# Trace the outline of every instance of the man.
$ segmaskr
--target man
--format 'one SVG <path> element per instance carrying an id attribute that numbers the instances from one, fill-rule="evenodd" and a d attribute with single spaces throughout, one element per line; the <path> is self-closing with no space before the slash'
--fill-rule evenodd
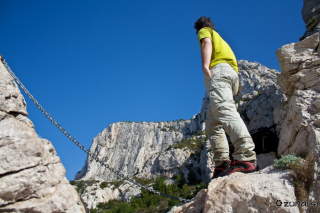
<path id="1" fill-rule="evenodd" d="M 204 76 L 204 82 L 210 101 L 210 106 L 207 112 L 206 123 L 206 132 L 209 138 L 214 154 L 215 169 L 213 178 L 224 176 L 236 172 L 245 172 L 245 173 L 257 171 L 258 167 L 256 161 L 256 155 L 254 151 L 254 144 L 246 126 L 237 111 L 233 98 L 238 94 L 239 90 L 238 68 L 235 56 L 228 44 L 224 41 L 216 31 L 211 19 L 206 17 L 201 17 L 195 22 L 194 27 L 196 31 L 201 49 L 202 68 Z M 230 162 L 229 155 L 229 149 L 228 142 L 226 138 L 225 131 L 230 137 L 231 141 L 235 148 L 232 162 Z"/>

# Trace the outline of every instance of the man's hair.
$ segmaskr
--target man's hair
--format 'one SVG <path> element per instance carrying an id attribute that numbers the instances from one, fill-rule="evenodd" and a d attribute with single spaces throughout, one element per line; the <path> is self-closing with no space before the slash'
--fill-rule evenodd
<path id="1" fill-rule="evenodd" d="M 214 24 L 213 23 L 209 17 L 203 17 L 205 16 L 201 17 L 194 23 L 194 27 L 196 30 L 197 31 L 198 31 L 204 27 L 208 27 L 212 29 L 213 30 L 215 30 Z"/>

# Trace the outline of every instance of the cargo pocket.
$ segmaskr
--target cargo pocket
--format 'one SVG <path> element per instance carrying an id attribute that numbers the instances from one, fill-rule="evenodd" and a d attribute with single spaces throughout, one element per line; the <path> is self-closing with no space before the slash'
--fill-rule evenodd
<path id="1" fill-rule="evenodd" d="M 221 81 L 213 81 L 211 86 L 210 95 L 210 100 L 211 104 L 216 103 L 220 103 L 226 100 L 227 98 L 226 90 L 227 86 L 225 82 Z"/>

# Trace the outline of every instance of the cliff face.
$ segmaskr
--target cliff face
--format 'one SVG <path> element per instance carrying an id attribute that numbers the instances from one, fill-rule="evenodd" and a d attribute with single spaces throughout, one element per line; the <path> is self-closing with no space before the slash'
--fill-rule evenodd
<path id="1" fill-rule="evenodd" d="M 319 168 L 320 158 L 320 54 L 320 47 L 319 49 L 320 37 L 318 33 L 309 37 L 298 43 L 292 43 L 284 46 L 277 51 L 277 56 L 283 73 L 279 77 L 279 84 L 287 98 L 287 101 L 281 103 L 274 112 L 275 121 L 278 124 L 277 129 L 280 139 L 279 144 L 278 153 L 283 155 L 295 153 L 303 155 L 313 150 L 316 161 L 314 167 L 315 171 L 314 176 L 315 180 L 312 187 L 310 200 L 320 202 L 320 172 Z M 312 208 L 313 212 L 319 212 L 320 208 Z"/>
<path id="2" fill-rule="evenodd" d="M 32 122 L 27 117 L 26 104 L 17 86 L 2 63 L 0 61 L 0 163 L 0 212 L 85 212 L 84 208 L 76 191 L 69 183 L 65 177 L 65 170 L 51 143 L 47 140 L 38 138 Z"/>
<path id="3" fill-rule="evenodd" d="M 172 178 L 183 172 L 186 178 L 190 170 L 193 170 L 198 178 L 205 182 L 209 182 L 212 176 L 212 156 L 211 147 L 204 134 L 206 112 L 209 105 L 209 101 L 206 95 L 202 102 L 202 110 L 190 120 L 184 120 L 168 122 L 127 122 L 113 123 L 94 138 L 90 150 L 96 154 L 114 169 L 127 176 L 133 177 L 153 179 L 160 175 L 166 178 Z M 250 130 L 261 127 L 269 126 L 274 123 L 272 114 L 274 109 L 283 98 L 282 93 L 276 84 L 276 80 L 279 72 L 261 65 L 258 63 L 239 60 L 239 78 L 243 87 L 241 93 L 235 98 L 238 109 L 242 117 Z M 75 179 L 87 180 L 91 179 L 107 181 L 113 181 L 118 179 L 117 176 L 88 157 L 82 170 L 76 174 Z M 89 192 L 80 195 L 85 199 Z"/>

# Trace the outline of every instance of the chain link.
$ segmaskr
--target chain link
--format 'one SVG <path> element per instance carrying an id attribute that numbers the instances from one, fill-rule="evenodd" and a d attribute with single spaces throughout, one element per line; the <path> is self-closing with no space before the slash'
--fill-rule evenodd
<path id="1" fill-rule="evenodd" d="M 190 202 L 191 200 L 173 196 L 163 193 L 153 189 L 152 187 L 147 187 L 124 175 L 117 171 L 101 160 L 99 160 L 98 156 L 92 153 L 88 150 L 76 140 L 50 116 L 47 112 L 30 93 L 24 86 L 12 71 L 2 56 L 0 54 L 0 58 L 7 70 L 12 77 L 23 90 L 27 95 L 33 102 L 52 123 L 67 137 L 73 142 L 82 150 L 93 159 L 108 169 L 122 178 L 138 186 L 156 194 L 169 198 L 173 199 L 178 200 L 185 203 Z"/>

